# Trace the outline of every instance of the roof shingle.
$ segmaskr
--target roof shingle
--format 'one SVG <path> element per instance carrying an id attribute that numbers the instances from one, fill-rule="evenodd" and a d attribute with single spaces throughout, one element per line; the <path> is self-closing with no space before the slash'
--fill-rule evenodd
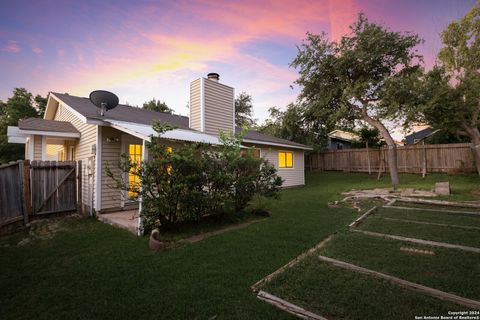
<path id="1" fill-rule="evenodd" d="M 69 133 L 80 133 L 70 122 L 59 121 L 53 120 L 47 120 L 39 118 L 25 118 L 27 119 L 19 120 L 18 125 L 19 129 L 23 130 L 44 131 L 58 132 Z"/>

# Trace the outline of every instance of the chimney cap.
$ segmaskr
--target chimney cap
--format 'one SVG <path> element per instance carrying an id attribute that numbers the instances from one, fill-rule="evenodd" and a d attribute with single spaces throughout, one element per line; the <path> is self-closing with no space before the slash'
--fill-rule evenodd
<path id="1" fill-rule="evenodd" d="M 215 73 L 211 72 L 213 73 L 209 73 L 208 72 L 207 77 L 209 80 L 219 81 L 220 75 L 217 73 Z"/>

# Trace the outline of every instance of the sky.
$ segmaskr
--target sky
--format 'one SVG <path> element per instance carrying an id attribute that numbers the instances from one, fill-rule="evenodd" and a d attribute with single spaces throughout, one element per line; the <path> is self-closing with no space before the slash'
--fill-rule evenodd
<path id="1" fill-rule="evenodd" d="M 268 109 L 274 105 L 283 109 L 287 104 L 295 101 L 300 90 L 294 83 L 299 73 L 289 66 L 307 32 L 318 33 L 325 32 L 334 41 L 349 31 L 348 26 L 355 21 L 359 12 L 365 13 L 369 20 L 383 24 L 393 31 L 414 32 L 426 41 L 417 48 L 425 59 L 425 67 L 429 68 L 434 64 L 436 55 L 441 46 L 439 34 L 453 20 L 458 20 L 475 4 L 475 0 L 285 0 L 197 1 L 147 1 L 105 0 L 100 1 L 0 0 L 0 100 L 7 100 L 14 87 L 24 87 L 31 92 L 45 96 L 51 91 L 87 97 L 92 90 L 102 89 L 111 91 L 119 96 L 120 102 L 138 106 L 153 98 L 165 101 L 177 114 L 188 115 L 188 91 L 190 82 L 211 72 L 220 73 L 220 82 L 235 88 L 235 93 L 246 92 L 253 96 L 254 116 L 262 122 L 268 117 Z"/>

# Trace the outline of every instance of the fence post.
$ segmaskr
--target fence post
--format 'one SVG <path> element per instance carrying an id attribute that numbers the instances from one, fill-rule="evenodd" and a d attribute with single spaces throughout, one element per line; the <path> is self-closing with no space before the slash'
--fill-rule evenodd
<path id="1" fill-rule="evenodd" d="M 23 170 L 23 195 L 24 207 L 26 212 L 25 214 L 27 218 L 32 214 L 31 192 L 30 183 L 30 161 L 28 160 L 24 160 L 22 164 Z"/>
<path id="2" fill-rule="evenodd" d="M 78 159 L 77 164 L 78 162 L 77 169 L 77 210 L 78 214 L 83 215 L 83 209 L 82 190 L 82 161 Z"/>

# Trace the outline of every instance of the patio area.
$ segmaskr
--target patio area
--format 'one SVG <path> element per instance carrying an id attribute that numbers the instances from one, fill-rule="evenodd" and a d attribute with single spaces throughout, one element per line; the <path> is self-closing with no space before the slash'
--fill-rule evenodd
<path id="1" fill-rule="evenodd" d="M 125 229 L 136 235 L 137 235 L 139 214 L 138 209 L 134 209 L 132 210 L 128 210 L 109 213 L 101 214 L 98 215 L 98 220 L 120 228 Z"/>

